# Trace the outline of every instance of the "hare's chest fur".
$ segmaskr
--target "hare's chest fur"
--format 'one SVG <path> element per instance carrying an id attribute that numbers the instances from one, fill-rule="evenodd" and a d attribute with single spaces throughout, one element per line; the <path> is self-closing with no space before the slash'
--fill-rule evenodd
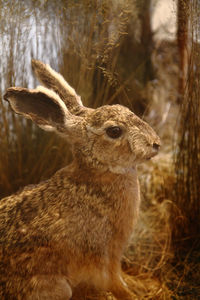
<path id="1" fill-rule="evenodd" d="M 70 198 L 66 197 L 65 206 L 67 232 L 74 232 L 69 237 L 65 234 L 65 240 L 69 249 L 73 249 L 76 259 L 68 265 L 68 270 L 71 275 L 72 281 L 74 277 L 78 281 L 94 281 L 96 285 L 99 282 L 107 282 L 107 271 L 119 266 L 122 254 L 128 243 L 132 234 L 137 217 L 140 203 L 139 190 L 136 171 L 125 175 L 109 174 L 102 174 L 102 176 L 94 177 L 85 176 L 84 180 L 79 181 L 76 185 L 72 182 Z M 70 182 L 67 178 L 67 184 Z M 76 270 L 79 270 L 77 275 Z M 72 229 L 76 227 L 76 230 Z"/>
<path id="2" fill-rule="evenodd" d="M 139 193 L 139 189 L 136 172 L 135 171 L 125 175 L 113 174 L 103 174 L 100 176 L 94 178 L 87 176 L 78 183 L 71 183 L 70 191 L 70 195 L 66 195 L 65 203 L 63 205 L 63 217 L 66 221 L 67 232 L 74 231 L 73 237 L 65 236 L 67 244 L 72 248 L 77 247 L 85 255 L 89 254 L 102 255 L 108 255 L 108 253 L 113 251 L 114 248 L 121 253 L 128 242 L 133 231 L 134 226 L 138 213 L 140 200 Z M 68 186 L 70 180 L 66 180 Z M 76 232 L 74 229 L 76 223 Z"/>

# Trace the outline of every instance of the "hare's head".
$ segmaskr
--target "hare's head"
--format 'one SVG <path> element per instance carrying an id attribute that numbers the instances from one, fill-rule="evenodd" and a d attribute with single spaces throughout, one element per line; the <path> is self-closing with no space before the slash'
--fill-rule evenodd
<path id="1" fill-rule="evenodd" d="M 45 87 L 39 87 L 33 90 L 22 88 L 9 88 L 4 97 L 8 101 L 15 112 L 33 120 L 38 125 L 46 130 L 53 130 L 65 136 L 70 144 L 72 144 L 75 156 L 83 162 L 91 164 L 95 167 L 106 169 L 118 173 L 122 173 L 140 163 L 156 155 L 160 146 L 160 139 L 149 125 L 143 121 L 127 108 L 121 105 L 105 106 L 96 109 L 92 109 L 84 107 L 79 96 L 76 93 L 68 84 L 63 77 L 48 66 L 39 61 L 32 61 L 34 71 Z"/>

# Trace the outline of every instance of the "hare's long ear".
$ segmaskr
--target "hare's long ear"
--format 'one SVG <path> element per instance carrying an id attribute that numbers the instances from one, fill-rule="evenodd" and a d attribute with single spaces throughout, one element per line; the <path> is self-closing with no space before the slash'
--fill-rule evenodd
<path id="1" fill-rule="evenodd" d="M 4 99 L 8 101 L 15 112 L 22 115 L 27 118 L 32 119 L 37 125 L 46 130 L 51 131 L 57 131 L 64 134 L 69 135 L 74 135 L 74 131 L 78 132 L 82 123 L 83 119 L 82 117 L 75 116 L 70 113 L 66 107 L 65 103 L 62 101 L 56 93 L 47 89 L 43 87 L 39 87 L 32 90 L 24 88 L 10 87 L 4 96 Z"/>
<path id="2" fill-rule="evenodd" d="M 56 92 L 66 105 L 69 111 L 74 114 L 85 113 L 83 112 L 87 110 L 87 108 L 83 106 L 80 96 L 77 95 L 75 91 L 65 80 L 62 75 L 53 70 L 49 65 L 43 63 L 43 62 L 36 60 L 32 60 L 32 67 L 36 75 L 42 84 L 49 89 L 50 89 Z"/>

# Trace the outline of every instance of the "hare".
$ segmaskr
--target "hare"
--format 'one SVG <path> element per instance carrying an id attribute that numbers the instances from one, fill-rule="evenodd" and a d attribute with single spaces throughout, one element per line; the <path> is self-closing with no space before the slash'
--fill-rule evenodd
<path id="1" fill-rule="evenodd" d="M 122 278 L 121 271 L 121 260 L 123 252 L 128 245 L 137 219 L 140 203 L 140 196 L 136 165 L 144 162 L 157 154 L 160 146 L 160 140 L 152 128 L 127 108 L 120 105 L 107 105 L 94 109 L 84 107 L 80 98 L 59 73 L 55 72 L 51 67 L 37 60 L 32 60 L 32 67 L 44 87 L 39 86 L 35 89 L 29 89 L 18 87 L 10 87 L 4 96 L 14 111 L 31 120 L 45 130 L 55 131 L 63 136 L 72 146 L 73 160 L 71 164 L 55 173 L 49 180 L 25 187 L 22 191 L 0 200 L 0 299 L 13 300 L 69 300 L 72 296 L 73 289 L 80 284 L 90 285 L 102 290 L 112 292 L 117 299 L 130 300 L 134 298 Z"/>

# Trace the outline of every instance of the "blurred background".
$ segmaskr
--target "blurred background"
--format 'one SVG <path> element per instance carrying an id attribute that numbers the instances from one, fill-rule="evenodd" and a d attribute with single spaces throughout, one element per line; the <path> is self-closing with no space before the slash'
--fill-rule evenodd
<path id="1" fill-rule="evenodd" d="M 126 282 L 139 299 L 200 299 L 200 174 L 200 84 L 199 33 L 200 4 L 198 0 L 70 0 L 66 1 L 58 0 L 0 0 L 0 187 L 0 199 L 15 192 L 27 184 L 33 184 L 48 178 L 57 170 L 71 161 L 69 145 L 63 140 L 52 133 L 44 132 L 29 121 L 14 114 L 3 99 L 6 89 L 11 86 L 36 87 L 38 83 L 31 71 L 31 59 L 35 58 L 49 64 L 63 75 L 81 96 L 84 105 L 92 107 L 118 103 L 127 106 L 150 124 L 162 138 L 162 148 L 158 156 L 139 168 L 142 199 L 141 215 L 132 242 L 123 259 L 123 266 Z M 109 295 L 99 295 L 95 298 L 91 290 L 81 291 L 81 295 L 75 295 L 73 299 L 106 299 Z"/>

